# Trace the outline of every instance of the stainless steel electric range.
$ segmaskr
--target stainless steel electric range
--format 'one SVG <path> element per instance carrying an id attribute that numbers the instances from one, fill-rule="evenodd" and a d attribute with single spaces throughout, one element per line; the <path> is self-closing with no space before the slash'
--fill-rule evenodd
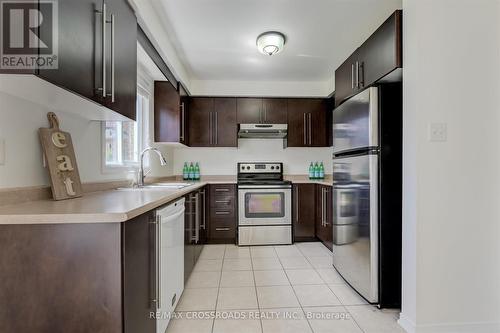
<path id="1" fill-rule="evenodd" d="M 239 214 L 238 225 L 238 245 L 269 245 L 292 244 L 291 191 L 292 186 L 291 182 L 283 180 L 283 163 L 238 163 L 238 210 Z"/>

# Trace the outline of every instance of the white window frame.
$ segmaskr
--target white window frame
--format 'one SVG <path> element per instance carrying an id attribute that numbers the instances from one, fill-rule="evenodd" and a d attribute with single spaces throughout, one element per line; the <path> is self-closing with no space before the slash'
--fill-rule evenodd
<path id="1" fill-rule="evenodd" d="M 117 164 L 115 165 L 106 163 L 106 122 L 102 120 L 101 127 L 101 165 L 102 173 L 106 174 L 111 173 L 126 172 L 137 171 L 140 166 L 140 155 L 145 146 L 147 145 L 149 136 L 149 125 L 151 105 L 151 94 L 144 88 L 138 85 L 137 90 L 136 110 L 137 136 L 137 142 L 136 140 L 138 154 L 136 162 L 130 162 Z M 121 138 L 122 133 L 121 128 L 122 122 L 118 122 L 119 131 L 118 131 L 120 138 L 118 141 L 118 148 L 121 152 L 122 139 Z M 140 112 L 139 111 L 139 103 L 143 103 L 143 97 L 148 101 L 147 105 L 142 104 Z M 144 163 L 147 168 L 149 161 L 145 159 Z"/>

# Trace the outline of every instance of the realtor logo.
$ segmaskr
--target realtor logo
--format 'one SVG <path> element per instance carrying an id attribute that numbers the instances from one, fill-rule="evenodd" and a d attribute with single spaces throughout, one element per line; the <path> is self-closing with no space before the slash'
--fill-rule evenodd
<path id="1" fill-rule="evenodd" d="M 58 65 L 58 21 L 57 0 L 0 0 L 0 15 L 1 21 L 0 30 L 0 69 L 22 70 L 43 69 L 57 69 Z"/>

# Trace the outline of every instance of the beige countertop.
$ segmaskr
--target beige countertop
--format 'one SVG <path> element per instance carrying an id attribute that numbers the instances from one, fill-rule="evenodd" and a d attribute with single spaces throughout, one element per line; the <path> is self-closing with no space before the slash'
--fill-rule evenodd
<path id="1" fill-rule="evenodd" d="M 108 190 L 86 193 L 80 198 L 58 201 L 47 199 L 0 206 L 0 224 L 37 224 L 104 223 L 117 223 L 126 221 L 174 200 L 205 185 L 213 183 L 236 183 L 236 176 L 203 176 L 201 180 L 188 187 L 178 190 L 154 189 L 132 190 Z M 325 185 L 331 185 L 331 179 L 327 178 L 323 180 L 311 180 L 305 175 L 289 175 L 284 178 L 295 183 L 313 183 Z"/>
<path id="2" fill-rule="evenodd" d="M 287 180 L 292 181 L 292 183 L 298 183 L 296 184 L 305 183 L 310 183 L 324 185 L 328 186 L 332 186 L 333 180 L 331 176 L 325 176 L 325 178 L 320 180 L 310 179 L 309 179 L 308 175 L 286 175 L 283 177 Z"/>

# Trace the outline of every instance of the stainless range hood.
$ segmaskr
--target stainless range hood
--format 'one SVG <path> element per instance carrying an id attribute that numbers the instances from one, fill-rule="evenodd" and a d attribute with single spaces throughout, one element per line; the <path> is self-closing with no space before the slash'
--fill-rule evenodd
<path id="1" fill-rule="evenodd" d="M 284 139 L 287 135 L 287 124 L 240 124 L 239 127 L 238 138 L 254 138 L 277 139 Z"/>

